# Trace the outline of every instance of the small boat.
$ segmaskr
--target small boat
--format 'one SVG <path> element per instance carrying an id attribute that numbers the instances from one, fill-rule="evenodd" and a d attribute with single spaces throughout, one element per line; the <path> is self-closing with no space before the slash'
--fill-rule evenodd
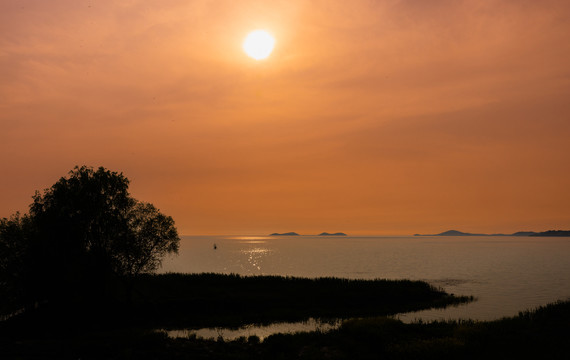
<path id="1" fill-rule="evenodd" d="M 213 246 L 214 251 L 215 250 L 217 249 L 217 245 L 215 243 Z"/>

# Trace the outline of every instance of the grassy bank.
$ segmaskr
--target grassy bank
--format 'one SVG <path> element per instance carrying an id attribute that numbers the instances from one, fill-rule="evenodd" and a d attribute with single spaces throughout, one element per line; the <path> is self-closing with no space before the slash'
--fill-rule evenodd
<path id="1" fill-rule="evenodd" d="M 351 280 L 332 278 L 313 279 L 270 276 L 243 277 L 236 275 L 204 274 L 191 275 L 167 274 L 138 276 L 133 282 L 134 288 L 130 303 L 122 286 L 118 284 L 109 287 L 105 296 L 94 298 L 80 298 L 42 304 L 38 309 L 20 314 L 0 323 L 0 358 L 201 358 L 233 356 L 249 359 L 251 349 L 261 356 L 276 353 L 289 357 L 277 347 L 300 344 L 308 340 L 303 337 L 276 337 L 262 345 L 257 341 L 215 342 L 192 339 L 177 341 L 151 331 L 156 328 L 182 328 L 212 326 L 237 326 L 249 323 L 267 323 L 286 320 L 295 321 L 309 318 L 382 316 L 395 313 L 456 304 L 472 300 L 467 297 L 454 297 L 421 281 Z M 332 342 L 341 334 L 331 334 Z"/>
<path id="2" fill-rule="evenodd" d="M 140 277 L 136 285 L 138 292 L 135 300 L 138 309 L 149 314 L 148 320 L 160 325 L 176 327 L 181 325 L 212 326 L 236 326 L 248 323 L 262 323 L 301 320 L 311 317 L 323 318 L 332 317 L 357 317 L 383 315 L 434 307 L 443 307 L 472 300 L 472 298 L 452 296 L 424 282 L 403 280 L 351 280 L 335 278 L 320 278 L 316 279 L 270 276 L 255 276 L 245 277 L 237 275 L 204 274 L 196 275 L 166 274 Z"/>
<path id="3" fill-rule="evenodd" d="M 133 280 L 134 289 L 131 303 L 127 302 L 123 287 L 117 285 L 105 298 L 76 300 L 44 304 L 35 312 L 17 317 L 7 322 L 21 328 L 61 325 L 65 327 L 84 328 L 118 328 L 129 326 L 148 328 L 180 328 L 224 326 L 229 327 L 252 323 L 269 323 L 279 321 L 296 321 L 311 318 L 344 318 L 385 315 L 434 307 L 441 307 L 473 300 L 468 297 L 454 297 L 421 281 L 396 280 L 350 280 L 334 278 L 322 278 L 316 279 L 270 276 L 245 277 L 236 275 L 202 274 L 189 275 L 181 274 L 165 274 L 161 275 L 142 275 Z"/>
<path id="4" fill-rule="evenodd" d="M 70 329 L 65 333 L 39 336 L 15 341 L 4 334 L 0 341 L 0 356 L 4 359 L 58 358 L 63 359 L 224 359 L 436 359 L 570 359 L 570 305 L 568 301 L 542 307 L 536 310 L 522 313 L 515 317 L 486 322 L 442 322 L 405 324 L 397 320 L 381 317 L 347 321 L 337 330 L 326 333 L 309 333 L 270 336 L 260 343 L 257 338 L 241 339 L 229 342 L 197 339 L 168 339 L 164 333 L 153 333 L 137 329 L 126 329 L 101 332 L 79 333 Z"/>
<path id="5" fill-rule="evenodd" d="M 262 350 L 276 359 L 294 358 L 301 354 L 308 354 L 305 358 L 314 359 L 334 358 L 345 359 L 351 358 L 366 359 L 384 358 L 403 359 L 479 359 L 483 358 L 500 359 L 570 359 L 570 302 L 561 302 L 531 311 L 524 312 L 515 317 L 495 321 L 481 322 L 468 321 L 458 322 L 453 321 L 409 324 L 405 324 L 397 320 L 385 318 L 374 318 L 346 321 L 341 328 L 326 334 L 315 333 L 311 334 L 277 335 L 270 337 L 263 343 Z"/>

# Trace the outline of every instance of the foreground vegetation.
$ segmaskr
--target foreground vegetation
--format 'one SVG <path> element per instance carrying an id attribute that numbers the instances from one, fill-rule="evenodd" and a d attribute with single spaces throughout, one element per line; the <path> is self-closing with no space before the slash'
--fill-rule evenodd
<path id="1" fill-rule="evenodd" d="M 170 274 L 156 275 L 142 274 L 132 279 L 133 288 L 132 296 L 128 296 L 119 283 L 111 290 L 107 288 L 107 297 L 70 299 L 63 301 L 43 303 L 39 308 L 10 319 L 7 323 L 14 328 L 45 327 L 52 328 L 56 324 L 62 327 L 83 328 L 122 328 L 129 326 L 148 328 L 191 328 L 221 326 L 229 327 L 252 323 L 267 323 L 279 321 L 296 321 L 311 318 L 344 318 L 386 315 L 415 310 L 452 305 L 470 301 L 472 297 L 460 297 L 452 296 L 421 281 L 395 280 L 351 280 L 335 278 L 322 278 L 316 279 L 270 276 L 248 276 L 213 274 Z"/>
<path id="2" fill-rule="evenodd" d="M 23 337 L 11 332 L 2 331 L 0 343 L 0 356 L 4 359 L 58 358 L 107 359 L 359 359 L 525 359 L 529 358 L 552 359 L 570 359 L 570 304 L 568 300 L 523 313 L 515 317 L 489 322 L 441 322 L 406 324 L 394 319 L 382 317 L 348 320 L 339 329 L 324 333 L 315 332 L 289 335 L 273 335 L 260 342 L 258 337 L 242 338 L 235 341 L 203 340 L 192 337 L 185 339 L 169 339 L 165 333 L 148 331 L 136 328 L 79 332 L 75 329 L 36 333 L 32 331 Z"/>
<path id="3" fill-rule="evenodd" d="M 288 320 L 301 320 L 309 318 L 376 316 L 449 305 L 469 301 L 470 297 L 454 297 L 421 281 L 351 280 L 332 278 L 312 279 L 270 276 L 243 277 L 236 275 L 206 274 L 185 275 L 181 274 L 141 275 L 133 278 L 133 296 L 127 296 L 124 288 L 119 284 L 115 287 L 109 286 L 106 298 L 71 298 L 66 301 L 42 303 L 36 310 L 28 310 L 0 324 L 0 332 L 6 352 L 2 358 L 21 354 L 25 356 L 63 356 L 67 355 L 87 357 L 91 354 L 108 351 L 120 353 L 146 349 L 144 354 L 136 355 L 160 354 L 164 347 L 171 348 L 194 346 L 210 346 L 208 341 L 194 340 L 193 346 L 167 339 L 162 335 L 149 333 L 158 328 L 173 327 L 184 328 L 214 326 L 237 326 L 249 323 L 266 323 Z M 239 342 L 236 346 L 247 347 L 249 343 Z"/>
<path id="4" fill-rule="evenodd" d="M 25 308 L 29 310 L 39 303 L 59 304 L 71 300 L 77 303 L 82 299 L 98 298 L 105 302 L 118 287 L 122 287 L 128 299 L 133 285 L 131 280 L 138 275 L 156 271 L 165 255 L 177 253 L 180 240 L 173 219 L 163 214 L 151 204 L 134 199 L 128 191 L 130 181 L 122 174 L 104 169 L 106 168 L 76 167 L 49 188 L 35 194 L 27 214 L 16 213 L 9 218 L 0 218 L 0 316 Z"/>
<path id="5" fill-rule="evenodd" d="M 454 297 L 421 281 L 395 280 L 351 280 L 335 278 L 322 278 L 314 279 L 272 276 L 247 276 L 211 274 L 188 275 L 180 274 L 167 274 L 163 275 L 144 275 L 137 278 L 136 310 L 148 314 L 145 321 L 164 327 L 199 326 L 237 326 L 249 323 L 262 323 L 303 320 L 312 317 L 322 318 L 339 317 L 343 318 L 385 315 L 420 309 L 446 306 L 471 301 L 472 297 Z"/>

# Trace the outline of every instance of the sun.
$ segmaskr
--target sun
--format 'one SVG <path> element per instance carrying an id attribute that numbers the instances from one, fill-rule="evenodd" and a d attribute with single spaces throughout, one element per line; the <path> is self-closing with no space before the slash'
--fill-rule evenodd
<path id="1" fill-rule="evenodd" d="M 252 58 L 256 60 L 261 60 L 267 58 L 271 53 L 274 47 L 275 43 L 275 39 L 267 31 L 263 30 L 256 30 L 249 33 L 245 39 L 242 46 L 246 54 Z"/>

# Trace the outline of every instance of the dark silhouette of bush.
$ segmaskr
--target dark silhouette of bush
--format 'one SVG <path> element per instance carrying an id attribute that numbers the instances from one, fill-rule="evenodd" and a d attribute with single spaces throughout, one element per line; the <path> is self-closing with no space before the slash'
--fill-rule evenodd
<path id="1" fill-rule="evenodd" d="M 36 304 L 48 301 L 83 301 L 87 299 L 98 301 L 115 293 L 121 283 L 127 285 L 127 298 L 130 293 L 129 278 L 137 274 L 151 272 L 158 267 L 164 254 L 178 252 L 179 237 L 172 218 L 163 214 L 151 204 L 141 202 L 131 197 L 128 191 L 129 180 L 121 173 L 113 172 L 101 167 L 95 170 L 91 167 L 83 166 L 75 168 L 49 188 L 35 194 L 28 215 L 3 219 L 0 228 L 0 262 L 3 267 L 10 268 L 10 283 L 13 289 L 19 289 L 26 295 L 28 304 Z"/>
<path id="2" fill-rule="evenodd" d="M 26 287 L 22 286 L 28 277 L 25 264 L 28 262 L 27 256 L 29 252 L 29 241 L 31 234 L 31 224 L 29 216 L 17 213 L 9 218 L 4 218 L 0 219 L 0 299 L 3 299 L 0 303 L 0 314 L 8 314 L 19 309 L 28 296 L 24 292 Z"/>

